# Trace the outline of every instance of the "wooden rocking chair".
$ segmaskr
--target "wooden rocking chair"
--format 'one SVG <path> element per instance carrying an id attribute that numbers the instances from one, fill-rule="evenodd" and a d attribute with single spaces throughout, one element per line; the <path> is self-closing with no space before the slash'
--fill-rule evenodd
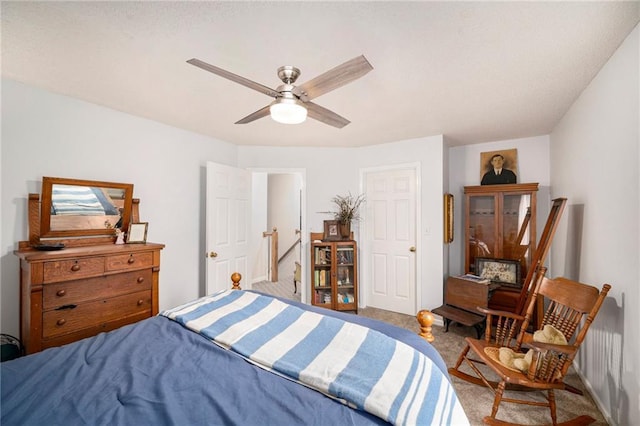
<path id="1" fill-rule="evenodd" d="M 479 308 L 487 316 L 486 321 L 485 340 L 466 337 L 467 345 L 460 355 L 455 366 L 449 369 L 450 374 L 474 384 L 487 386 L 496 394 L 490 416 L 483 417 L 484 423 L 498 425 L 513 424 L 495 419 L 501 402 L 506 402 L 548 407 L 553 425 L 557 425 L 555 397 L 554 390 L 571 390 L 571 386 L 564 384 L 564 378 L 611 286 L 605 283 L 600 291 L 595 287 L 563 278 L 549 279 L 545 277 L 546 268 L 538 267 L 535 279 L 535 288 L 524 317 L 518 314 Z M 536 342 L 532 333 L 526 332 L 531 321 L 538 294 L 544 298 L 546 308 L 540 326 L 550 325 L 562 333 L 568 343 L 564 345 Z M 532 348 L 532 358 L 527 370 L 521 371 L 512 365 L 506 366 L 495 353 L 502 347 L 510 348 L 517 354 Z M 504 390 L 533 391 L 547 391 L 546 402 L 503 397 Z M 498 382 L 489 381 L 479 369 L 477 364 L 484 364 L 500 378 Z M 596 420 L 588 416 L 581 416 L 561 424 L 584 425 L 592 423 Z M 476 375 L 467 374 L 459 369 L 464 361 Z M 493 338 L 491 330 L 494 324 Z"/>

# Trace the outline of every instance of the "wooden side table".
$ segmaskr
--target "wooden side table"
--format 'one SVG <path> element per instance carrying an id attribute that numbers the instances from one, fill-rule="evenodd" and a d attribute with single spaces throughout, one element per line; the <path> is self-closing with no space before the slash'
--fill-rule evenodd
<path id="1" fill-rule="evenodd" d="M 430 311 L 443 317 L 445 324 L 445 332 L 447 332 L 451 322 L 455 322 L 467 326 L 471 326 L 475 328 L 477 333 L 477 337 L 480 338 L 485 326 L 485 316 L 479 313 L 476 308 L 479 307 L 487 308 L 489 300 L 493 291 L 501 286 L 494 283 L 484 284 L 458 277 L 449 277 L 445 283 L 444 300 L 444 305 Z"/>

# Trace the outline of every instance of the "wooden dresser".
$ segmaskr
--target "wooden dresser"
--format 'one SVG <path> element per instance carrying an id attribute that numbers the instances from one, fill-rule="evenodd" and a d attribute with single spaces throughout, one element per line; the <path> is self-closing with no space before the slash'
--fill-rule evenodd
<path id="1" fill-rule="evenodd" d="M 161 244 L 146 242 L 146 224 L 139 219 L 139 199 L 133 198 L 133 184 L 51 177 L 42 177 L 42 195 L 34 193 L 28 195 L 28 241 L 20 241 L 14 253 L 20 260 L 20 335 L 27 354 L 38 352 L 50 347 L 66 344 L 148 318 L 157 314 L 159 309 L 158 296 Z M 131 224 L 144 225 L 144 234 L 121 244 L 118 238 L 120 231 L 131 234 Z"/>
<path id="2" fill-rule="evenodd" d="M 21 275 L 20 314 L 21 337 L 27 353 L 34 353 L 50 347 L 62 345 L 150 317 L 158 313 L 158 288 L 160 264 L 160 252 L 165 245 L 147 243 L 143 244 L 108 244 L 66 248 L 59 251 L 40 251 L 29 248 L 14 251 L 20 260 Z"/>

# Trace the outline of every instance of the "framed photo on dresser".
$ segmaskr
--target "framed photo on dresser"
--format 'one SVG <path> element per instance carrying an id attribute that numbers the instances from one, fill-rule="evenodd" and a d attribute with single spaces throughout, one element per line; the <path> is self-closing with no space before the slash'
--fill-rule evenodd
<path id="1" fill-rule="evenodd" d="M 127 243 L 146 243 L 148 226 L 148 222 L 142 222 L 140 223 L 131 223 L 127 235 Z"/>

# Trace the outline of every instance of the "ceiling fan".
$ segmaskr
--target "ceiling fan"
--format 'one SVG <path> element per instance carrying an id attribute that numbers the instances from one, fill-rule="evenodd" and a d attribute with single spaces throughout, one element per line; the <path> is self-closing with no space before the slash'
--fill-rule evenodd
<path id="1" fill-rule="evenodd" d="M 275 98 L 272 103 L 239 120 L 234 124 L 245 124 L 269 115 L 276 121 L 287 124 L 295 124 L 303 122 L 307 116 L 324 123 L 339 128 L 346 126 L 350 121 L 339 115 L 310 101 L 317 97 L 342 86 L 361 77 L 373 69 L 365 57 L 361 55 L 346 62 L 334 68 L 299 86 L 293 84 L 300 75 L 300 70 L 292 66 L 283 66 L 278 69 L 278 76 L 284 84 L 280 85 L 274 90 L 268 87 L 232 73 L 194 58 L 186 62 L 190 64 Z"/>

